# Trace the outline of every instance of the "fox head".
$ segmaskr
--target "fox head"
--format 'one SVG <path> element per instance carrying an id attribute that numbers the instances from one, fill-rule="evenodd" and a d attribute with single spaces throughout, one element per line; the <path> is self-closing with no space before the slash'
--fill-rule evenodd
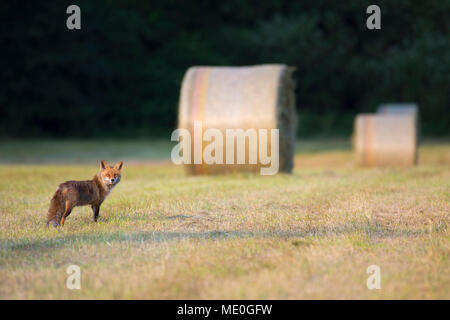
<path id="1" fill-rule="evenodd" d="M 104 160 L 102 160 L 100 164 L 100 176 L 104 185 L 110 188 L 111 188 L 120 182 L 121 176 L 121 172 L 123 165 L 123 160 L 118 163 L 113 167 L 109 166 L 109 164 Z"/>

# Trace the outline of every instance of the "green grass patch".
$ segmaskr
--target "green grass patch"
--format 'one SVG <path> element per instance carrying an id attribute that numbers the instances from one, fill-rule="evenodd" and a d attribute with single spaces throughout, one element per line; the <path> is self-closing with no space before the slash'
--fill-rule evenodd
<path id="1" fill-rule="evenodd" d="M 450 278 L 450 241 L 448 228 L 450 207 L 450 143 L 425 144 L 420 148 L 419 166 L 412 168 L 368 169 L 354 168 L 353 156 L 347 144 L 330 148 L 315 141 L 299 143 L 295 171 L 290 175 L 263 176 L 248 174 L 213 176 L 185 176 L 182 168 L 166 163 L 157 163 L 170 148 L 170 144 L 145 142 L 113 142 L 104 149 L 101 141 L 81 142 L 38 142 L 14 146 L 0 144 L 0 260 L 0 298 L 76 299 L 81 298 L 151 298 L 293 299 L 302 298 L 398 299 L 449 298 Z M 45 228 L 46 214 L 50 199 L 57 185 L 63 181 L 89 179 L 97 172 L 99 157 L 109 160 L 125 160 L 122 180 L 101 207 L 99 223 L 92 222 L 90 207 L 75 208 L 62 229 Z M 80 265 L 82 272 L 82 290 L 67 290 L 66 285 L 66 268 L 72 264 Z M 367 267 L 373 264 L 381 266 L 382 289 L 374 291 L 366 289 Z M 71 152 L 61 156 L 57 151 L 59 147 Z M 22 150 L 22 146 L 30 146 L 30 151 Z"/>

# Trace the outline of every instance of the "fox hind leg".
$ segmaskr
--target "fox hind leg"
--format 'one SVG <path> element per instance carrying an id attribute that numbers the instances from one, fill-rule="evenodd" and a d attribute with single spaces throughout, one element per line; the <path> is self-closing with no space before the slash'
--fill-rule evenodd
<path id="1" fill-rule="evenodd" d="M 65 219 L 69 216 L 73 208 L 68 201 L 66 201 L 65 208 L 64 212 L 63 213 L 60 221 L 60 225 L 63 226 L 64 226 Z"/>

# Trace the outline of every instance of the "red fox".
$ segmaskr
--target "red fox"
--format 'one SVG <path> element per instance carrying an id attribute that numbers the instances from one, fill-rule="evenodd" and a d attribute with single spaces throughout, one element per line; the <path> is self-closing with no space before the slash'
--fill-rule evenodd
<path id="1" fill-rule="evenodd" d="M 70 214 L 73 208 L 77 206 L 91 205 L 93 213 L 93 219 L 95 223 L 99 216 L 100 206 L 110 192 L 121 180 L 121 172 L 123 165 L 122 160 L 113 167 L 109 166 L 107 162 L 102 160 L 100 164 L 100 171 L 96 174 L 92 180 L 82 181 L 68 181 L 59 185 L 51 200 L 47 220 L 47 227 L 50 223 L 55 227 L 64 225 L 64 221 Z"/>

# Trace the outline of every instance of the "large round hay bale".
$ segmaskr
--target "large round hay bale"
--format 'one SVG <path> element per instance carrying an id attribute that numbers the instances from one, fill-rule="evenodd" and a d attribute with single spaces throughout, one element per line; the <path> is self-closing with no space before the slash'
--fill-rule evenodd
<path id="1" fill-rule="evenodd" d="M 369 167 L 373 166 L 411 166 L 416 164 L 417 142 L 416 124 L 415 118 L 408 115 L 404 116 L 385 114 L 361 114 L 356 117 L 355 122 L 354 144 L 355 148 L 357 165 Z"/>
<path id="2" fill-rule="evenodd" d="M 268 129 L 279 129 L 279 172 L 291 172 L 293 165 L 293 161 L 295 138 L 295 108 L 294 85 L 292 78 L 293 69 L 284 65 L 262 65 L 258 66 L 238 67 L 190 67 L 185 74 L 182 84 L 179 104 L 178 127 L 189 130 L 193 136 L 194 121 L 202 121 L 204 133 L 208 128 L 216 128 L 226 136 L 226 129 Z M 243 171 L 255 171 L 267 166 L 261 164 L 257 148 L 250 146 L 247 139 L 245 150 L 246 164 L 216 164 L 193 164 L 194 156 L 192 152 L 191 157 L 191 164 L 185 165 L 189 174 L 210 174 Z M 257 153 L 257 164 L 248 164 L 249 153 Z M 223 149 L 224 159 L 230 151 L 224 142 Z M 202 153 L 207 144 L 203 142 Z M 269 144 L 277 141 L 270 141 L 270 133 L 269 132 Z M 233 152 L 236 160 L 236 152 Z M 270 150 L 270 145 L 266 148 Z"/>

